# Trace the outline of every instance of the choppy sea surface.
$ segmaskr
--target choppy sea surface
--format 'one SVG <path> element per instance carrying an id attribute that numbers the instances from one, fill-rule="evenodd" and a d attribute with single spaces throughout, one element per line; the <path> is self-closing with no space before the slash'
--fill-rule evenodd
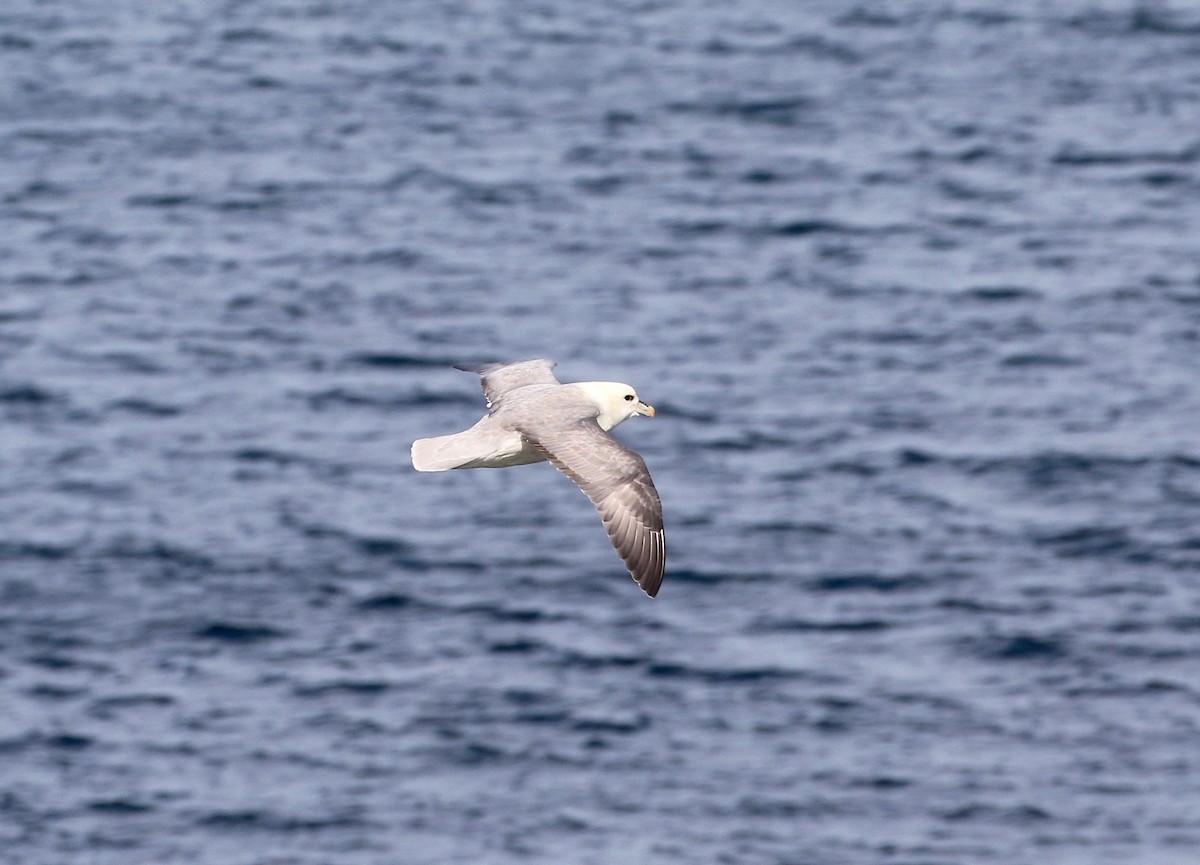
<path id="1" fill-rule="evenodd" d="M 0 842 L 8 865 L 441 865 L 447 863 L 862 865 L 1193 864 L 1200 841 L 1200 14 L 1187 2 L 487 2 L 8 0 L 0 11 Z M 466 428 L 483 413 L 478 381 L 450 363 L 556 357 L 562 380 L 625 379 L 660 411 L 618 431 L 649 462 L 666 507 L 670 568 L 658 600 L 646 599 L 623 570 L 586 499 L 550 466 L 419 476 L 407 463 L 411 439 Z"/>

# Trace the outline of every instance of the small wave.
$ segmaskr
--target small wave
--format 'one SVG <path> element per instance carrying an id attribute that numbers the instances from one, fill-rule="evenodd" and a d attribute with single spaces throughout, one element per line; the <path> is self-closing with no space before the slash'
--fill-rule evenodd
<path id="1" fill-rule="evenodd" d="M 565 620 L 565 616 L 534 608 L 514 608 L 493 604 L 473 604 L 457 608 L 457 612 L 464 613 L 481 614 L 494 621 L 524 623 L 526 624 Z"/>
<path id="2" fill-rule="evenodd" d="M 68 545 L 23 541 L 15 542 L 3 540 L 0 544 L 0 561 L 9 560 L 34 559 L 54 561 L 69 557 L 75 552 L 76 548 Z"/>
<path id="3" fill-rule="evenodd" d="M 619 668 L 634 667 L 644 663 L 644 659 L 640 655 L 615 653 L 603 654 L 594 654 L 575 651 L 567 651 L 560 654 L 559 665 L 563 667 L 574 667 L 591 670 L 609 668 Z"/>
<path id="4" fill-rule="evenodd" d="M 707 441 L 695 443 L 706 450 L 723 451 L 756 451 L 769 448 L 783 448 L 795 446 L 794 440 L 770 435 L 754 430 L 743 430 L 735 437 L 724 436 Z"/>
<path id="5" fill-rule="evenodd" d="M 295 686 L 292 691 L 297 697 L 314 698 L 325 697 L 330 695 L 343 694 L 361 696 L 376 696 L 389 690 L 391 686 L 388 682 L 373 679 L 361 680 L 340 679 L 333 681 Z"/>
<path id="6" fill-rule="evenodd" d="M 708 668 L 696 667 L 684 664 L 663 662 L 649 665 L 646 670 L 647 674 L 656 678 L 696 680 L 712 684 L 741 684 L 795 679 L 804 677 L 803 673 L 771 666 L 765 667 L 725 668 Z"/>
<path id="7" fill-rule="evenodd" d="M 115 559 L 148 561 L 194 569 L 210 570 L 216 568 L 216 561 L 205 553 L 159 540 L 146 540 L 126 536 L 117 539 L 99 554 L 103 557 L 110 557 Z"/>
<path id="8" fill-rule="evenodd" d="M 575 719 L 569 727 L 575 732 L 629 734 L 639 732 L 649 728 L 652 723 L 650 717 L 644 714 L 638 714 L 631 717 L 595 717 Z"/>
<path id="9" fill-rule="evenodd" d="M 847 785 L 853 788 L 863 788 L 880 791 L 902 790 L 911 787 L 914 782 L 910 779 L 892 776 L 874 776 L 850 780 Z"/>
<path id="10" fill-rule="evenodd" d="M 73 657 L 61 651 L 50 651 L 33 655 L 27 659 L 30 664 L 45 670 L 62 671 L 87 671 L 94 674 L 108 672 L 112 669 L 106 664 L 100 661 Z"/>
<path id="11" fill-rule="evenodd" d="M 298 832 L 313 832 L 332 829 L 361 828 L 367 823 L 357 814 L 332 814 L 320 816 L 297 816 L 281 815 L 269 810 L 250 809 L 238 810 L 215 810 L 198 816 L 194 822 L 201 827 L 219 829 L 223 831 L 255 830 L 285 833 Z"/>
<path id="12" fill-rule="evenodd" d="M 867 572 L 857 573 L 831 574 L 819 577 L 809 582 L 809 588 L 815 591 L 830 592 L 866 591 L 886 593 L 927 588 L 931 583 L 930 577 L 916 573 L 888 575 Z"/>
<path id="13" fill-rule="evenodd" d="M 61 355 L 73 361 L 85 365 L 95 374 L 108 373 L 112 374 L 153 375 L 160 375 L 168 371 L 165 366 L 145 354 L 128 351 L 114 351 L 90 353 L 75 351 L 62 351 Z"/>
<path id="14" fill-rule="evenodd" d="M 865 229 L 855 228 L 842 223 L 827 220 L 815 219 L 806 219 L 804 220 L 794 220 L 773 225 L 764 229 L 762 233 L 780 237 L 796 237 L 830 233 L 837 234 L 860 233 Z"/>
<path id="15" fill-rule="evenodd" d="M 105 407 L 106 411 L 128 413 L 150 418 L 165 418 L 178 416 L 184 410 L 179 406 L 144 399 L 132 398 L 119 400 L 108 403 Z"/>
<path id="16" fill-rule="evenodd" d="M 1042 300 L 1042 293 L 1034 289 L 1017 285 L 982 285 L 965 289 L 957 295 L 962 300 L 991 304 L 1010 303 L 1024 301 Z"/>
<path id="17" fill-rule="evenodd" d="M 194 204 L 197 200 L 194 196 L 176 193 L 150 193 L 131 196 L 126 199 L 126 205 L 132 208 L 163 208 L 167 209 L 181 207 Z"/>
<path id="18" fill-rule="evenodd" d="M 88 803 L 86 807 L 90 811 L 107 815 L 130 815 L 143 814 L 154 810 L 154 806 L 133 799 L 120 798 L 116 799 L 109 799 L 95 800 Z"/>
<path id="19" fill-rule="evenodd" d="M 345 365 L 382 369 L 448 369 L 453 367 L 456 361 L 443 358 L 434 358 L 405 354 L 379 351 L 381 352 L 356 352 L 345 357 L 343 361 Z"/>
<path id="20" fill-rule="evenodd" d="M 387 560 L 411 570 L 427 570 L 435 566 L 473 569 L 484 567 L 478 563 L 464 562 L 431 562 L 418 558 L 414 547 L 402 538 L 387 536 L 360 535 L 346 529 L 309 521 L 286 510 L 281 518 L 282 524 L 311 540 L 328 541 L 352 550 L 355 555 Z"/>
<path id="21" fill-rule="evenodd" d="M 1181 19 L 1178 12 L 1188 7 L 1181 3 L 1181 10 L 1171 10 L 1166 4 L 1161 8 L 1155 8 L 1155 4 L 1138 4 L 1128 12 L 1109 11 L 1098 6 L 1084 14 L 1076 15 L 1066 18 L 1063 23 L 1068 27 L 1099 35 L 1126 37 L 1137 37 L 1145 35 L 1168 37 L 1193 37 L 1200 34 L 1200 22 Z"/>
<path id="22" fill-rule="evenodd" d="M 1119 556 L 1126 559 L 1143 556 L 1148 551 L 1130 537 L 1128 529 L 1121 526 L 1081 526 L 1060 531 L 1033 534 L 1032 540 L 1036 545 L 1050 548 L 1059 557 L 1070 558 Z"/>
<path id="23" fill-rule="evenodd" d="M 362 554 L 372 557 L 399 557 L 410 556 L 413 551 L 412 545 L 398 538 L 388 537 L 358 536 L 353 538 L 354 545 Z"/>
<path id="24" fill-rule="evenodd" d="M 512 640 L 495 642 L 488 644 L 487 651 L 492 654 L 506 654 L 527 655 L 534 654 L 546 648 L 546 644 L 540 641 L 526 638 L 520 638 Z"/>
<path id="25" fill-rule="evenodd" d="M 1013 368 L 1062 367 L 1072 367 L 1084 365 L 1085 361 L 1079 358 L 1066 356 L 1061 354 L 1032 352 L 1033 353 L 1019 353 L 1006 356 L 1000 362 L 1002 366 Z"/>
<path id="26" fill-rule="evenodd" d="M 53 735 L 37 737 L 41 744 L 52 749 L 68 751 L 78 751 L 92 747 L 95 743 L 95 739 L 87 735 L 66 732 Z"/>
<path id="27" fill-rule="evenodd" d="M 1075 699 L 1100 697 L 1123 700 L 1145 697 L 1158 698 L 1165 694 L 1179 694 L 1194 698 L 1194 690 L 1182 684 L 1156 679 L 1151 679 L 1140 683 L 1101 685 L 1084 685 L 1063 689 L 1064 696 Z M 1186 657 L 1181 654 L 1174 657 Z"/>
<path id="28" fill-rule="evenodd" d="M 398 592 L 388 592 L 374 595 L 361 600 L 356 603 L 358 609 L 366 611 L 394 611 L 412 608 L 420 603 L 413 596 Z"/>
<path id="29" fill-rule="evenodd" d="M 64 398 L 52 392 L 33 384 L 17 384 L 19 385 L 0 386 L 0 403 L 16 406 L 42 406 L 62 402 Z"/>
<path id="30" fill-rule="evenodd" d="M 119 711 L 132 710 L 139 714 L 150 708 L 165 708 L 175 705 L 176 701 L 174 697 L 166 694 L 148 693 L 136 693 L 110 696 L 97 699 L 90 703 L 88 707 L 88 715 L 103 719 L 112 719 Z"/>
<path id="31" fill-rule="evenodd" d="M 51 702 L 59 702 L 73 700 L 84 696 L 89 692 L 84 688 L 66 687 L 43 683 L 32 686 L 24 692 L 35 700 L 41 700 Z M 0 679 L 5 678 L 1 674 Z"/>
<path id="32" fill-rule="evenodd" d="M 1118 166 L 1142 164 L 1187 164 L 1200 160 L 1200 141 L 1178 150 L 1146 151 L 1103 151 L 1086 149 L 1076 145 L 1068 145 L 1059 151 L 1052 159 L 1054 164 L 1078 167 L 1103 166 Z"/>
<path id="33" fill-rule="evenodd" d="M 372 407 L 390 407 L 391 401 L 384 401 L 377 398 L 345 389 L 340 387 L 302 395 L 312 409 L 318 411 L 322 411 L 332 408 L 367 406 Z"/>
<path id="34" fill-rule="evenodd" d="M 817 632 L 832 633 L 843 632 L 858 633 L 882 631 L 893 627 L 892 623 L 879 619 L 865 619 L 818 621 L 810 619 L 767 619 L 755 623 L 753 627 L 754 631 L 801 632 Z"/>
<path id="35" fill-rule="evenodd" d="M 887 13 L 878 7 L 861 4 L 855 6 L 848 12 L 834 19 L 834 24 L 843 27 L 880 28 L 889 29 L 903 26 L 910 21 L 908 17 Z"/>
<path id="36" fill-rule="evenodd" d="M 1025 633 L 1019 633 L 1009 636 L 995 636 L 966 640 L 965 647 L 978 658 L 991 661 L 1058 661 L 1068 656 L 1068 643 L 1064 637 L 1050 636 L 1041 636 Z"/>
<path id="37" fill-rule="evenodd" d="M 452 765 L 471 768 L 510 762 L 511 754 L 496 746 L 477 741 L 466 741 L 447 746 L 443 746 L 436 749 L 437 756 L 440 760 Z"/>
<path id="38" fill-rule="evenodd" d="M 832 803 L 820 800 L 800 801 L 786 798 L 752 795 L 739 798 L 734 811 L 739 817 L 757 820 L 795 820 L 839 813 L 843 809 Z"/>
<path id="39" fill-rule="evenodd" d="M 265 625 L 254 623 L 214 621 L 195 628 L 192 633 L 195 638 L 231 643 L 244 644 L 255 643 L 288 636 L 288 632 Z"/>
<path id="40" fill-rule="evenodd" d="M 760 534 L 782 534 L 790 536 L 826 536 L 835 534 L 837 530 L 835 526 L 829 523 L 809 522 L 796 522 L 789 520 L 781 520 L 750 524 L 746 529 L 749 533 Z M 671 578 L 675 578 L 673 572 Z"/>
<path id="41" fill-rule="evenodd" d="M 975 822 L 1021 824 L 1045 822 L 1052 819 L 1051 813 L 1037 806 L 1023 804 L 1006 807 L 979 803 L 973 803 L 941 813 L 942 818 L 949 822 Z"/>
<path id="42" fill-rule="evenodd" d="M 673 583 L 679 583 L 703 586 L 709 586 L 732 582 L 743 584 L 774 579 L 777 575 L 764 570 L 730 570 L 726 571 L 706 570 L 701 570 L 693 568 L 681 568 L 676 570 L 669 570 L 668 579 Z"/>
<path id="43" fill-rule="evenodd" d="M 788 127 L 800 125 L 812 117 L 817 103 L 804 96 L 790 96 L 773 99 L 755 99 L 743 100 L 731 99 L 700 102 L 674 102 L 667 105 L 667 110 L 679 114 L 702 114 L 733 119 L 749 123 Z"/>
<path id="44" fill-rule="evenodd" d="M 1067 451 L 1046 451 L 1023 455 L 992 457 L 962 456 L 943 456 L 929 451 L 917 450 L 899 451 L 902 465 L 919 469 L 924 465 L 948 466 L 969 476 L 1013 475 L 1018 482 L 1036 490 L 1047 490 L 1084 484 L 1124 482 L 1134 473 L 1161 462 L 1169 467 L 1175 464 L 1170 457 L 1128 457 L 1094 453 Z"/>

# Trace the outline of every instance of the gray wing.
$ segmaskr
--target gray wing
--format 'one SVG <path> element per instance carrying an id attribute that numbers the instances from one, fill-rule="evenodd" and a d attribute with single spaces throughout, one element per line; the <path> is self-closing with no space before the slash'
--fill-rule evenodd
<path id="1" fill-rule="evenodd" d="M 547 359 L 537 359 L 524 361 L 489 363 L 474 365 L 456 365 L 455 369 L 479 374 L 486 401 L 489 409 L 494 408 L 505 393 L 519 387 L 534 384 L 560 384 L 551 371 L 557 362 Z"/>
<path id="2" fill-rule="evenodd" d="M 586 418 L 573 423 L 548 429 L 520 429 L 521 433 L 561 471 L 573 480 L 596 506 L 611 541 L 635 580 L 649 596 L 654 597 L 660 588 L 665 569 L 666 550 L 661 501 L 642 457 L 602 430 L 594 418 Z"/>

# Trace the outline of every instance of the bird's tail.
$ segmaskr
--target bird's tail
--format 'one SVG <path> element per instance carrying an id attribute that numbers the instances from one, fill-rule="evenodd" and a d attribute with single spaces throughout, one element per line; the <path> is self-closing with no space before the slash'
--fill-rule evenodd
<path id="1" fill-rule="evenodd" d="M 460 467 L 476 458 L 477 454 L 473 453 L 468 442 L 464 442 L 461 433 L 449 435 L 418 439 L 411 445 L 411 458 L 413 467 L 420 472 L 433 472 L 444 471 Z"/>

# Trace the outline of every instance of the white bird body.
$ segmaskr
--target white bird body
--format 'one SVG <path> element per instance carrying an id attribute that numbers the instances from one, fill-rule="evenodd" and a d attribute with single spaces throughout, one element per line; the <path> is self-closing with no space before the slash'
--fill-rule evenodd
<path id="1" fill-rule="evenodd" d="M 548 457 L 519 432 L 510 427 L 517 419 L 508 416 L 504 422 L 498 420 L 489 412 L 470 428 L 459 433 L 415 440 L 411 449 L 412 464 L 417 471 L 434 472 L 462 468 L 501 468 L 546 461 Z M 521 402 L 545 401 L 549 399 L 559 402 L 581 398 L 595 402 L 598 410 L 595 421 L 606 433 L 630 417 L 645 413 L 646 405 L 637 400 L 627 401 L 623 398 L 634 390 L 628 385 L 614 382 L 583 382 L 559 385 L 527 385 L 522 388 Z M 562 399 L 556 399 L 558 388 L 563 390 Z"/>

